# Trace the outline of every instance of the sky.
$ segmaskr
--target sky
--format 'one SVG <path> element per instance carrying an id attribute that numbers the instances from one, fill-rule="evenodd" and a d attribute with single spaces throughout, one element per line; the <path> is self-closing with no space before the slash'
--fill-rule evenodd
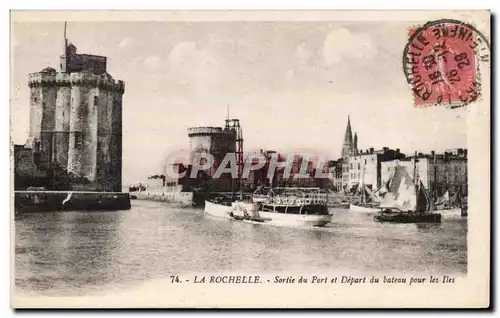
<path id="1" fill-rule="evenodd" d="M 126 83 L 123 99 L 123 184 L 138 182 L 151 174 L 160 172 L 162 164 L 170 152 L 189 149 L 187 127 L 204 126 L 223 126 L 229 108 L 230 117 L 240 119 L 243 130 L 245 151 L 264 149 L 317 152 L 327 155 L 332 160 L 340 156 L 348 114 L 354 132 L 358 133 L 358 149 L 387 147 L 400 148 L 404 153 L 442 151 L 450 148 L 467 147 L 467 110 L 438 107 L 417 108 L 413 106 L 412 92 L 405 79 L 402 67 L 402 55 L 410 25 L 401 21 L 355 22 L 233 22 L 68 22 L 67 36 L 80 52 L 108 56 L 108 73 Z M 23 144 L 28 136 L 29 118 L 29 98 L 28 75 L 49 66 L 59 69 L 59 59 L 63 46 L 63 22 L 14 22 L 12 26 L 11 139 L 15 144 Z"/>

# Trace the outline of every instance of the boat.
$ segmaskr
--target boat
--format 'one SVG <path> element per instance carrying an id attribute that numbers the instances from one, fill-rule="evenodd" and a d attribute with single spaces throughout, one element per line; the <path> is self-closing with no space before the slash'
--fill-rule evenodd
<path id="1" fill-rule="evenodd" d="M 235 200 L 227 197 L 220 197 L 210 198 L 205 201 L 205 211 L 208 215 L 236 220 L 257 222 L 278 225 L 322 227 L 331 222 L 332 216 L 328 210 L 328 195 L 319 188 L 305 188 L 289 187 L 267 188 L 260 187 L 246 200 L 241 197 Z"/>
<path id="2" fill-rule="evenodd" d="M 404 167 L 396 163 L 395 170 L 393 176 L 388 180 L 386 184 L 388 191 L 379 207 L 381 211 L 373 218 L 379 222 L 406 223 L 440 223 L 442 217 L 440 213 L 435 212 L 433 204 L 427 191 L 421 181 L 415 182 L 416 176 L 412 179 L 407 172 Z M 416 173 L 416 168 L 413 172 Z"/>
<path id="3" fill-rule="evenodd" d="M 378 188 L 375 192 L 373 191 L 364 183 L 365 179 L 365 167 L 363 164 L 363 170 L 361 178 L 360 190 L 361 194 L 361 198 L 360 202 L 354 203 L 350 203 L 349 210 L 354 212 L 369 213 L 375 213 L 379 211 L 378 207 L 382 201 L 383 197 L 381 196 L 386 192 L 383 192 L 384 187 L 382 186 Z"/>
<path id="4" fill-rule="evenodd" d="M 436 212 L 441 214 L 443 218 L 449 219 L 452 218 L 461 218 L 467 216 L 462 212 L 462 208 L 449 208 L 447 209 L 437 209 Z"/>
<path id="5" fill-rule="evenodd" d="M 206 199 L 204 209 L 205 213 L 216 217 L 227 218 L 235 220 L 243 220 L 264 221 L 264 219 L 260 218 L 257 212 L 257 205 L 248 200 L 234 199 L 231 197 L 220 195 L 215 195 L 217 196 L 210 197 Z"/>
<path id="6" fill-rule="evenodd" d="M 369 205 L 363 204 L 355 204 L 351 203 L 350 205 L 349 203 L 349 210 L 354 212 L 369 213 L 375 213 L 379 211 L 378 204 L 372 206 L 371 208 Z"/>
<path id="7" fill-rule="evenodd" d="M 445 218 L 462 218 L 467 217 L 467 209 L 466 204 L 464 198 L 461 196 L 462 190 L 461 188 L 454 196 L 450 198 L 449 191 L 447 191 L 440 197 L 435 201 L 434 205 L 436 208 L 437 212 L 441 214 Z"/>
<path id="8" fill-rule="evenodd" d="M 379 187 L 374 193 L 368 186 L 364 185 L 362 188 L 362 195 L 360 203 L 349 203 L 349 210 L 354 212 L 369 213 L 376 213 L 380 210 L 379 206 L 383 199 L 382 195 L 385 194 L 384 190 L 384 186 Z"/>

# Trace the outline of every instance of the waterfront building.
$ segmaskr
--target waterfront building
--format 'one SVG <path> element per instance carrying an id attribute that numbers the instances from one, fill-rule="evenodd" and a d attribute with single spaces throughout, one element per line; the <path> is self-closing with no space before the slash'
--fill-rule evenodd
<path id="1" fill-rule="evenodd" d="M 373 148 L 366 150 L 358 150 L 356 154 L 349 157 L 348 160 L 348 166 L 347 187 L 349 191 L 356 191 L 361 185 L 365 185 L 373 189 L 375 189 L 381 185 L 382 179 L 381 175 L 382 171 L 381 167 L 383 162 L 406 158 L 405 155 L 400 152 L 400 149 L 391 149 L 387 147 L 383 147 L 380 151 Z"/>
<path id="2" fill-rule="evenodd" d="M 467 150 L 460 148 L 447 150 L 442 154 L 437 154 L 432 150 L 430 154 L 416 153 L 418 154 L 398 161 L 400 165 L 404 166 L 410 176 L 416 176 L 434 197 L 443 195 L 445 191 L 449 191 L 451 196 L 460 191 L 464 193 L 467 188 Z M 381 172 L 382 170 L 382 182 L 387 182 L 393 174 L 396 161 L 393 160 L 382 163 Z"/>
<path id="3" fill-rule="evenodd" d="M 54 188 L 54 182 L 60 181 L 52 175 L 55 170 L 63 171 L 73 182 L 68 183 L 71 189 L 81 189 L 97 191 L 122 191 L 122 99 L 124 92 L 124 82 L 115 80 L 107 71 L 107 58 L 103 56 L 77 53 L 77 49 L 66 37 L 66 27 L 65 25 L 63 51 L 60 57 L 60 72 L 49 66 L 38 72 L 29 74 L 28 83 L 30 90 L 30 116 L 29 137 L 22 149 L 17 146 L 15 158 L 26 162 L 30 161 L 26 157 L 29 152 L 36 169 L 49 180 L 44 186 L 48 188 Z M 27 184 L 19 185 L 20 189 L 31 184 L 32 180 Z M 20 165 L 22 161 L 16 161 L 14 165 Z"/>
<path id="4" fill-rule="evenodd" d="M 335 162 L 334 166 L 330 168 L 330 172 L 332 176 L 332 181 L 334 189 L 334 191 L 341 191 L 343 188 L 343 169 L 344 159 L 341 158 L 336 161 Z"/>

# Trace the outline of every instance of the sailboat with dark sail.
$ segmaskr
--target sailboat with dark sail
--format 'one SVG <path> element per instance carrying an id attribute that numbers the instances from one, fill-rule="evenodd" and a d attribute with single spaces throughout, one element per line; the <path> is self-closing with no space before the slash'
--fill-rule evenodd
<path id="1" fill-rule="evenodd" d="M 388 181 L 386 186 L 388 191 L 379 207 L 381 211 L 374 217 L 377 222 L 409 223 L 441 223 L 441 213 L 434 213 L 434 206 L 428 193 L 421 181 L 415 182 L 416 177 L 411 178 L 403 166 L 396 164 L 394 174 Z M 416 176 L 416 168 L 414 165 L 414 173 Z"/>

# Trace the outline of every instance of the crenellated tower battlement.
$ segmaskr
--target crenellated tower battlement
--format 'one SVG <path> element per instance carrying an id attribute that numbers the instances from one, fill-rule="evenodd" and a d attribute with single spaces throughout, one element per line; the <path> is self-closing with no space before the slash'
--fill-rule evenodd
<path id="1" fill-rule="evenodd" d="M 86 72 L 74 73 L 49 73 L 41 71 L 37 73 L 30 73 L 28 76 L 28 83 L 29 87 L 42 87 L 65 86 L 79 86 L 93 88 L 98 88 L 114 92 L 124 93 L 125 89 L 125 83 L 122 81 L 113 79 L 110 75 L 106 73 L 99 75 Z"/>

